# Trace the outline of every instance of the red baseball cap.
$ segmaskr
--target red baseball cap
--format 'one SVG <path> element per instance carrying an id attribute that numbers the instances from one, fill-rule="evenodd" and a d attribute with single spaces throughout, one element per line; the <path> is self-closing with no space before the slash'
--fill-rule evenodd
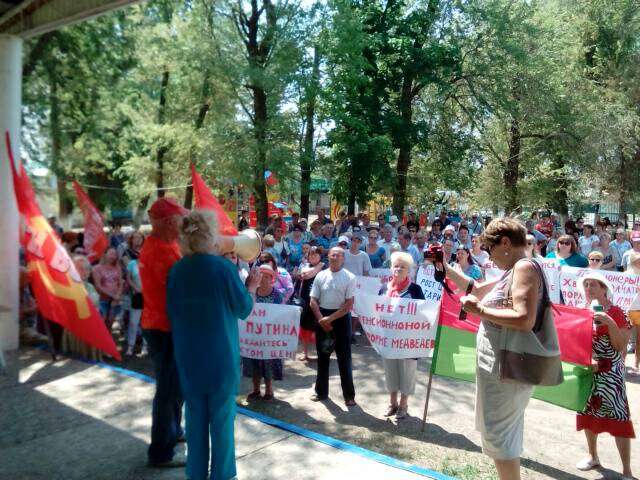
<path id="1" fill-rule="evenodd" d="M 148 211 L 149 215 L 155 218 L 159 218 L 160 219 L 175 215 L 187 215 L 189 211 L 183 207 L 172 197 L 163 197 L 156 200 Z"/>

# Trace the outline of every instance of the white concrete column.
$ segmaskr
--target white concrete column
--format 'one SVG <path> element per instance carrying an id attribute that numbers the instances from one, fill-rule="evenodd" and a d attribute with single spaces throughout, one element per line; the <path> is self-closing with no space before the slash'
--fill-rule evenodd
<path id="1" fill-rule="evenodd" d="M 0 34 L 0 199 L 0 349 L 9 350 L 18 348 L 19 274 L 19 220 L 5 140 L 5 132 L 9 131 L 16 160 L 20 158 L 21 99 L 22 63 L 22 39 L 15 36 Z"/>

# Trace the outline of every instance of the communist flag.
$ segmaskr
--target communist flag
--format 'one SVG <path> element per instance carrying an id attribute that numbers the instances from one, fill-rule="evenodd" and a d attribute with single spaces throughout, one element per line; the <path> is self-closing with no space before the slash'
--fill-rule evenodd
<path id="1" fill-rule="evenodd" d="M 101 258 L 108 245 L 108 241 L 104 229 L 104 224 L 102 216 L 100 212 L 83 189 L 78 182 L 74 180 L 73 185 L 77 197 L 78 203 L 84 217 L 84 246 L 88 257 L 91 263 L 95 263 Z"/>
<path id="2" fill-rule="evenodd" d="M 22 163 L 18 174 L 11 147 L 9 133 L 6 132 L 6 142 L 18 208 L 25 225 L 25 233 L 22 239 L 32 289 L 40 311 L 46 318 L 59 324 L 74 334 L 77 338 L 119 360 L 121 356 L 96 307 L 91 300 L 75 267 L 69 256 L 41 212 L 36 200 L 30 180 Z"/>
<path id="3" fill-rule="evenodd" d="M 582 411 L 590 394 L 593 377 L 591 367 L 593 311 L 557 304 L 552 304 L 554 319 L 558 335 L 564 378 L 564 382 L 556 386 L 537 386 L 534 390 L 533 397 L 574 411 Z M 433 362 L 433 372 L 438 375 L 474 382 L 476 365 L 475 339 L 481 319 L 472 315 L 460 320 L 461 303 L 459 294 L 453 294 L 443 288 L 439 320 L 438 345 Z"/>
<path id="4" fill-rule="evenodd" d="M 216 214 L 220 233 L 224 235 L 233 236 L 238 235 L 238 231 L 216 198 L 207 186 L 201 177 L 197 172 L 194 165 L 191 164 L 192 181 L 195 203 L 195 207 L 200 209 L 211 210 Z"/>

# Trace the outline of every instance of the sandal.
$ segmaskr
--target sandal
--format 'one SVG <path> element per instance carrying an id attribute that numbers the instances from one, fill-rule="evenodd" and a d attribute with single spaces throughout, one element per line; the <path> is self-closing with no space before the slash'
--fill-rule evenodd
<path id="1" fill-rule="evenodd" d="M 408 409 L 399 407 L 397 410 L 397 412 L 395 418 L 398 420 L 406 418 L 406 417 L 408 414 Z"/>
<path id="2" fill-rule="evenodd" d="M 601 465 L 598 458 L 597 458 L 588 457 L 584 459 L 577 463 L 576 468 L 581 471 L 587 471 L 598 467 Z"/>
<path id="3" fill-rule="evenodd" d="M 261 398 L 261 393 L 259 392 L 255 392 L 255 391 L 247 395 L 246 399 L 249 401 L 256 400 Z"/>
<path id="4" fill-rule="evenodd" d="M 398 406 L 389 405 L 387 411 L 384 415 L 386 417 L 390 417 L 394 415 L 398 412 Z"/>

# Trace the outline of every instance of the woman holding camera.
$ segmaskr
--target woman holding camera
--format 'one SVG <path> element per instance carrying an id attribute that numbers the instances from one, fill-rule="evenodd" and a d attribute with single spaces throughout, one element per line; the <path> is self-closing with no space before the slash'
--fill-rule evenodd
<path id="1" fill-rule="evenodd" d="M 487 227 L 481 238 L 493 262 L 506 273 L 498 280 L 491 282 L 476 282 L 458 269 L 444 264 L 446 277 L 467 294 L 461 300 L 463 310 L 480 317 L 481 324 L 477 334 L 476 415 L 476 427 L 481 433 L 483 452 L 493 459 L 500 479 L 505 480 L 520 479 L 520 459 L 523 441 L 524 413 L 534 387 L 524 382 L 505 382 L 500 378 L 501 357 L 501 334 L 504 329 L 525 332 L 531 331 L 536 324 L 538 310 L 544 308 L 544 278 L 539 266 L 527 258 L 525 253 L 527 232 L 524 226 L 512 218 L 494 219 Z"/>

